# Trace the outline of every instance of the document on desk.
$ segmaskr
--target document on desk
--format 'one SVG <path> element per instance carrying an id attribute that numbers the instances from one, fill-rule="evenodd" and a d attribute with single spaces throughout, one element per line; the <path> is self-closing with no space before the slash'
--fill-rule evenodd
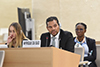
<path id="1" fill-rule="evenodd" d="M 6 45 L 0 45 L 0 48 L 8 48 L 8 46 Z"/>
<path id="2" fill-rule="evenodd" d="M 41 41 L 39 40 L 24 40 L 23 42 L 23 46 L 21 47 L 26 48 L 38 47 L 41 47 Z"/>

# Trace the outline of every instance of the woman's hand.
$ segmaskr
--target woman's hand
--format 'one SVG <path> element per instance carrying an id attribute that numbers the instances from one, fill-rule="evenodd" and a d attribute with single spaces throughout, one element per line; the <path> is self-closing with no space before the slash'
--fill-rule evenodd
<path id="1" fill-rule="evenodd" d="M 11 36 L 8 36 L 7 43 L 8 46 L 11 41 L 12 43 L 13 38 L 14 40 L 13 35 L 9 35 Z"/>

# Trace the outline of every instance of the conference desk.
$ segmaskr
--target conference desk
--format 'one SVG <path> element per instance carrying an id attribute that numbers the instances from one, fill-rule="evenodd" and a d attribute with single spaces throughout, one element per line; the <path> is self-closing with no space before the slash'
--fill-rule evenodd
<path id="1" fill-rule="evenodd" d="M 44 47 L 40 48 L 0 48 L 0 50 L 5 50 L 5 57 L 3 67 L 78 67 L 80 59 L 80 55 L 72 53 L 67 51 L 52 47 Z"/>

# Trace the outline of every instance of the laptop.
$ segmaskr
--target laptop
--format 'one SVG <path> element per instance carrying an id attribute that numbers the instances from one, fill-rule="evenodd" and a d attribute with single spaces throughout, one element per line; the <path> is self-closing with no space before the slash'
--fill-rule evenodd
<path id="1" fill-rule="evenodd" d="M 3 67 L 3 64 L 5 55 L 5 51 L 1 50 L 0 51 L 0 67 Z"/>

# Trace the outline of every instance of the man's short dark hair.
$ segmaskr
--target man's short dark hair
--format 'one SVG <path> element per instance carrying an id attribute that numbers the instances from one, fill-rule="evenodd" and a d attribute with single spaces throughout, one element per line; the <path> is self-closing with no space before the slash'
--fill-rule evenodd
<path id="1" fill-rule="evenodd" d="M 46 21 L 46 25 L 48 26 L 48 22 L 55 20 L 56 20 L 58 25 L 59 25 L 59 21 L 58 21 L 57 17 L 53 16 L 52 17 L 48 17 Z"/>

